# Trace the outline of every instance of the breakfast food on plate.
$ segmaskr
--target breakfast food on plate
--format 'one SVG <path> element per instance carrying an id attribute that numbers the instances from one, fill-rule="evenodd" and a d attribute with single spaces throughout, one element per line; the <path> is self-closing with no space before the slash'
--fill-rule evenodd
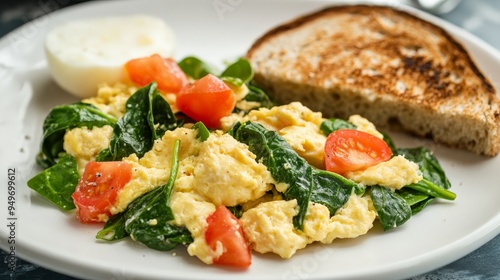
<path id="1" fill-rule="evenodd" d="M 125 34 L 113 19 L 72 23 L 48 35 L 47 56 L 55 80 L 69 91 L 83 99 L 79 102 L 53 107 L 44 121 L 40 152 L 36 159 L 43 170 L 28 181 L 29 187 L 63 210 L 73 210 L 80 223 L 103 223 L 103 228 L 95 235 L 99 240 L 114 241 L 128 237 L 152 249 L 166 251 L 184 244 L 188 253 L 206 263 L 246 268 L 252 263 L 252 250 L 259 253 L 273 253 L 283 258 L 290 258 L 299 250 L 314 242 L 329 244 L 338 238 L 354 238 L 366 234 L 376 222 L 386 231 L 401 226 L 436 199 L 454 200 L 456 195 L 448 189 L 452 186 L 434 155 L 425 147 L 399 148 L 365 116 L 343 112 L 345 118 L 329 118 L 297 101 L 274 104 L 256 82 L 269 86 L 276 83 L 274 90 L 296 84 L 310 91 L 312 84 L 305 83 L 301 74 L 312 63 L 327 70 L 318 56 L 286 66 L 280 61 L 274 70 L 262 60 L 262 51 L 270 47 L 267 40 L 286 40 L 282 37 L 267 35 L 248 54 L 259 71 L 255 80 L 252 65 L 247 59 L 240 58 L 222 71 L 215 71 L 197 57 L 188 57 L 176 62 L 170 55 L 173 48 L 170 31 L 154 18 L 134 17 L 129 23 L 151 27 Z M 422 84 L 418 74 L 411 79 L 406 75 L 424 73 L 428 70 L 417 56 L 424 48 L 406 50 L 414 55 L 399 60 L 392 56 L 393 73 L 413 92 Z M 374 65 L 386 63 L 388 53 L 364 52 L 354 45 L 347 52 L 361 51 L 357 59 L 345 60 L 324 54 L 330 59 L 362 65 L 368 57 Z M 478 78 L 463 67 L 449 73 L 457 87 L 463 88 L 463 80 L 479 86 Z M 317 20 L 328 21 L 329 17 L 314 16 L 298 20 L 297 29 Z M 348 79 L 374 82 L 360 71 L 349 74 Z M 385 79 L 380 68 L 367 68 L 374 78 Z M 394 98 L 372 94 L 374 99 L 389 104 Z M 298 80 L 287 81 L 275 76 L 284 68 L 288 77 Z M 346 106 L 339 92 L 338 103 L 329 103 L 331 107 Z M 327 93 L 318 90 L 312 97 L 329 99 Z M 397 67 L 409 61 L 420 70 Z M 329 30 L 310 28 L 320 38 Z M 310 81 L 319 81 L 320 73 L 311 71 Z M 403 89 L 397 104 L 408 104 L 401 102 L 408 96 Z M 297 49 L 293 48 L 275 55 L 292 55 Z M 97 23 L 104 26 L 105 32 L 94 32 Z M 355 96 L 357 88 L 344 88 Z M 379 28 L 379 36 L 391 37 Z M 78 42 L 92 42 L 80 48 Z M 393 18 L 378 24 L 391 24 Z M 154 52 L 157 47 L 164 49 L 163 53 Z M 341 8 L 321 12 L 327 14 Z M 438 79 L 444 72 L 436 72 Z M 89 76 L 82 80 L 82 73 Z M 95 94 L 89 95 L 95 86 Z"/>
<path id="2" fill-rule="evenodd" d="M 45 50 L 49 68 L 54 80 L 66 91 L 80 98 L 90 97 L 94 95 L 97 89 L 97 85 L 104 82 L 111 83 L 122 82 L 126 77 L 123 67 L 124 63 L 133 58 L 146 56 L 157 53 L 165 57 L 172 56 L 176 46 L 173 31 L 160 19 L 152 16 L 140 15 L 134 15 L 81 20 L 65 23 L 53 29 L 46 37 Z"/>
<path id="3" fill-rule="evenodd" d="M 322 112 L 326 117 L 346 118 L 354 114 L 361 114 L 379 127 L 400 129 L 431 138 L 437 142 L 490 156 L 496 155 L 500 150 L 500 102 L 492 85 L 476 66 L 464 47 L 441 28 L 406 12 L 388 7 L 361 5 L 332 7 L 300 17 L 276 27 L 257 39 L 246 55 L 255 72 L 255 82 L 280 104 L 298 100 L 313 110 Z"/>
<path id="4" fill-rule="evenodd" d="M 45 169 L 28 181 L 28 186 L 62 209 L 73 210 L 81 223 L 103 223 L 104 228 L 95 235 L 100 240 L 113 241 L 128 237 L 153 249 L 166 251 L 181 245 L 187 246 L 187 252 L 205 263 L 247 268 L 252 262 L 252 250 L 261 253 L 274 253 L 283 258 L 290 258 L 299 250 L 314 242 L 328 244 L 339 238 L 354 238 L 367 233 L 377 221 L 385 231 L 402 225 L 437 198 L 453 200 L 456 195 L 448 190 L 451 186 L 436 158 L 424 147 L 399 149 L 366 118 L 356 114 L 346 119 L 327 119 L 298 102 L 273 106 L 265 92 L 254 85 L 252 68 L 247 60 L 239 59 L 221 72 L 211 71 L 201 59 L 190 57 L 177 61 L 155 54 L 132 59 L 123 64 L 130 83 L 101 84 L 96 95 L 75 103 L 54 107 L 44 120 L 41 150 L 36 161 Z"/>

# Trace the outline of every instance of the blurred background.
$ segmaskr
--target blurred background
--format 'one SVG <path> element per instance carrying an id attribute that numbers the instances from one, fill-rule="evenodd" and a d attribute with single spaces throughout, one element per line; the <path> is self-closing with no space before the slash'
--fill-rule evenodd
<path id="1" fill-rule="evenodd" d="M 483 0 L 471 1 L 449 0 L 394 0 L 394 1 L 420 8 L 425 10 L 424 7 L 435 7 L 427 10 L 448 21 L 467 30 L 481 38 L 500 51 L 500 36 L 497 35 L 500 28 L 500 1 L 496 0 Z M 61 9 L 65 7 L 84 2 L 88 2 L 90 0 L 18 0 L 14 1 L 0 1 L 0 37 L 17 27 L 47 13 Z M 111 0 L 92 0 L 95 1 L 113 1 Z"/>

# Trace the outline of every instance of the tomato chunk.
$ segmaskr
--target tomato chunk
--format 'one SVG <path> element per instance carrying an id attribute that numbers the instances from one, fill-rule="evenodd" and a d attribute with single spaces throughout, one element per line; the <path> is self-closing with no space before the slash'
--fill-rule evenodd
<path id="1" fill-rule="evenodd" d="M 110 216 L 109 210 L 115 203 L 118 192 L 131 180 L 132 174 L 132 167 L 129 163 L 117 161 L 111 162 L 89 162 L 86 166 L 83 174 L 77 186 L 75 191 L 72 195 L 77 211 L 77 217 L 82 223 L 99 222 L 104 222 L 103 217 Z"/>
<path id="2" fill-rule="evenodd" d="M 128 61 L 125 65 L 125 69 L 131 81 L 140 86 L 145 86 L 151 82 L 156 81 L 160 91 L 167 93 L 178 93 L 184 86 L 188 84 L 188 79 L 186 75 L 174 60 L 170 58 L 162 58 L 159 54 L 155 54 L 148 57 L 139 58 Z"/>
<path id="3" fill-rule="evenodd" d="M 353 171 L 362 170 L 390 159 L 392 155 L 392 151 L 385 141 L 370 134 L 362 131 L 349 129 L 341 129 L 331 133 L 326 140 L 325 149 L 325 169 L 339 174 L 344 174 Z"/>
<path id="4" fill-rule="evenodd" d="M 177 103 L 177 107 L 185 114 L 196 121 L 200 121 L 210 128 L 220 128 L 220 118 L 230 115 L 235 106 L 235 97 L 232 91 L 222 80 L 211 74 L 209 74 L 187 86 L 178 93 L 176 101 Z"/>
<path id="5" fill-rule="evenodd" d="M 212 250 L 216 250 L 217 246 L 223 246 L 223 253 L 218 258 L 214 259 L 214 264 L 231 266 L 243 268 L 247 268 L 251 263 L 251 250 L 243 229 L 241 221 L 234 216 L 224 205 L 220 205 L 211 215 L 207 217 L 208 226 L 205 233 L 205 240 Z"/>

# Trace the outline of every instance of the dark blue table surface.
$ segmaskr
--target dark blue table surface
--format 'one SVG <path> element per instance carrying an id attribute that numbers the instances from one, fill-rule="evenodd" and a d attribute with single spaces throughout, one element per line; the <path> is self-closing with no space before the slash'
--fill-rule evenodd
<path id="1" fill-rule="evenodd" d="M 500 234 L 478 249 L 466 256 L 454 262 L 436 270 L 407 279 L 410 280 L 453 280 L 457 279 L 472 280 L 500 280 Z M 446 20 L 469 31 L 487 42 L 500 51 L 500 1 L 488 0 L 464 1 L 454 10 L 449 13 L 439 16 Z M 6 34 L 15 28 L 44 13 L 39 9 L 41 0 L 20 0 L 16 1 L 0 1 L 0 37 Z M 5 251 L 0 251 L 2 262 L 0 266 L 0 279 L 44 279 L 67 280 L 76 278 L 58 273 L 44 268 L 38 265 L 21 260 L 17 260 L 17 269 L 13 275 L 8 269 L 6 262 L 7 255 Z M 67 0 L 58 2 L 60 7 L 72 5 L 88 0 Z M 408 3 L 412 1 L 402 1 Z"/>

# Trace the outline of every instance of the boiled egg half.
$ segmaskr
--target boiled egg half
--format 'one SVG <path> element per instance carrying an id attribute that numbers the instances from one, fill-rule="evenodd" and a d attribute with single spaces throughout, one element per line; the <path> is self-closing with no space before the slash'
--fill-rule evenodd
<path id="1" fill-rule="evenodd" d="M 119 82 L 126 81 L 127 77 L 123 66 L 129 60 L 136 58 L 148 56 L 156 53 L 164 57 L 172 57 L 176 46 L 174 32 L 163 20 L 152 16 L 142 15 L 133 16 L 121 16 L 72 21 L 57 27 L 50 31 L 45 40 L 45 51 L 49 69 L 53 78 L 59 86 L 69 93 L 80 98 L 87 98 L 95 95 L 99 84 L 105 83 L 112 84 Z"/>

